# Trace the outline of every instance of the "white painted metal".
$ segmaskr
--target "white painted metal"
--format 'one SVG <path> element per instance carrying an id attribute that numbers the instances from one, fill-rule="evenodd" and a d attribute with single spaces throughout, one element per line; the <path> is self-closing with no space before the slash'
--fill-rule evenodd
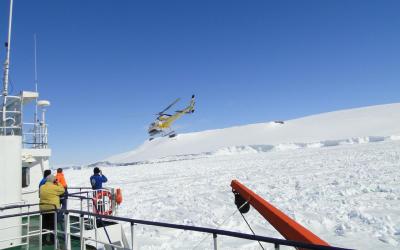
<path id="1" fill-rule="evenodd" d="M 126 240 L 125 233 L 123 229 L 121 224 L 116 223 L 114 224 L 108 225 L 104 228 L 105 227 L 100 227 L 89 230 L 85 230 L 84 233 L 84 237 L 91 240 L 93 245 L 95 245 L 95 242 L 109 242 L 105 229 L 107 232 L 112 244 L 123 247 L 128 248 L 129 248 L 129 244 Z"/>
<path id="2" fill-rule="evenodd" d="M 65 232 L 64 236 L 65 242 L 64 249 L 67 250 L 71 250 L 71 240 L 70 223 L 70 217 L 68 213 L 65 213 L 64 216 L 64 232 Z"/>
<path id="3" fill-rule="evenodd" d="M 12 22 L 13 4 L 13 0 L 10 0 L 10 8 L 9 17 L 8 36 L 7 44 L 6 59 L 4 65 L 3 85 L 3 95 L 6 96 L 8 95 L 9 74 L 10 54 L 11 44 L 11 40 Z"/>
<path id="4" fill-rule="evenodd" d="M 57 250 L 58 248 L 58 227 L 57 212 L 54 212 L 54 230 L 53 228 L 54 234 L 54 250 Z"/>
<path id="5" fill-rule="evenodd" d="M 39 101 L 38 104 L 42 109 L 42 119 L 40 123 L 40 134 L 42 135 L 41 140 L 44 146 L 45 145 L 47 148 L 48 141 L 47 132 L 47 128 L 45 115 L 46 111 L 46 107 L 50 105 L 50 102 L 46 101 L 42 101 L 44 102 L 48 102 L 49 103 L 44 103 L 40 104 L 41 101 Z"/>
<path id="6" fill-rule="evenodd" d="M 37 67 L 37 41 L 36 32 L 34 35 L 34 76 L 35 92 L 38 92 L 38 86 Z M 35 107 L 34 118 L 34 122 L 32 122 L 36 125 L 34 127 L 34 131 L 37 131 L 38 113 L 38 96 L 35 100 Z M 37 140 L 36 135 L 35 134 L 34 139 L 35 144 Z"/>
<path id="7" fill-rule="evenodd" d="M 43 227 L 42 229 L 43 222 L 43 218 L 41 214 L 40 213 L 39 220 L 39 250 L 42 250 L 43 241 L 42 243 L 43 237 L 42 237 L 43 235 Z"/>
<path id="8" fill-rule="evenodd" d="M 6 118 L 7 120 L 6 111 L 7 98 L 8 93 L 9 75 L 9 70 L 10 54 L 11 38 L 12 16 L 13 4 L 13 0 L 10 0 L 9 24 L 8 27 L 8 37 L 7 44 L 6 59 L 4 63 L 3 85 L 3 90 L 2 94 L 3 98 L 2 115 L 2 126 L 5 127 L 6 125 Z M 2 132 L 3 134 L 7 134 L 7 130 L 3 128 Z"/>
<path id="9" fill-rule="evenodd" d="M 93 222 L 94 226 L 95 242 L 95 248 L 98 249 L 98 236 L 97 225 L 96 218 L 93 218 L 94 224 Z"/>
<path id="10" fill-rule="evenodd" d="M 131 223 L 131 227 L 130 225 L 131 231 L 131 249 L 134 249 L 134 223 Z"/>
<path id="11" fill-rule="evenodd" d="M 22 174 L 21 157 L 22 140 L 20 136 L 0 136 L 0 191 L 0 207 L 11 205 L 22 204 L 21 199 L 22 183 L 21 178 Z M 16 226 L 20 227 L 11 228 L 0 231 L 2 238 L 13 238 L 21 236 L 21 218 L 10 218 L 2 221 L 2 225 Z M 0 249 L 20 244 L 21 239 L 14 240 L 0 243 Z M 20 212 L 20 209 L 12 209 L 8 210 L 0 211 L 0 215 L 5 215 Z"/>
<path id="12" fill-rule="evenodd" d="M 47 148 L 31 148 L 29 149 L 22 149 L 22 167 L 30 167 L 30 185 L 27 187 L 22 189 L 22 199 L 25 203 L 30 204 L 34 204 L 39 202 L 38 189 L 38 185 L 43 176 L 43 171 L 49 168 L 49 158 L 51 155 L 51 150 Z M 32 163 L 32 159 L 34 160 Z"/>
<path id="13" fill-rule="evenodd" d="M 23 104 L 27 104 L 32 101 L 34 101 L 37 97 L 38 99 L 39 95 L 38 92 L 28 91 L 22 91 L 20 95 L 22 97 L 23 103 Z"/>
<path id="14" fill-rule="evenodd" d="M 85 216 L 81 215 L 79 220 L 80 224 L 80 240 L 81 250 L 85 250 L 85 244 L 84 233 L 85 229 L 84 222 L 84 217 Z"/>
<path id="15" fill-rule="evenodd" d="M 46 100 L 42 100 L 38 101 L 38 106 L 43 107 L 44 107 L 50 106 L 50 101 Z"/>
<path id="16" fill-rule="evenodd" d="M 28 216 L 27 221 L 27 225 L 28 223 L 27 228 L 27 235 L 30 235 L 30 217 L 32 216 Z M 30 239 L 30 237 L 27 237 L 26 241 L 27 245 L 27 249 L 29 249 Z M 28 212 L 30 212 L 30 207 L 28 207 Z"/>
<path id="17" fill-rule="evenodd" d="M 31 156 L 31 157 L 35 158 L 37 164 L 39 164 L 41 158 L 45 159 L 45 160 L 51 156 L 51 149 L 47 148 L 29 149 L 24 148 L 23 150 L 22 148 L 22 157 L 27 157 Z"/>
<path id="18" fill-rule="evenodd" d="M 38 184 L 43 175 L 43 171 L 49 168 L 48 163 L 51 152 L 48 148 L 47 131 L 47 125 L 45 122 L 45 107 L 49 106 L 51 102 L 44 100 L 40 103 L 43 108 L 42 120 L 39 125 L 36 113 L 33 125 L 33 130 L 25 131 L 22 122 L 22 106 L 30 102 L 38 99 L 39 95 L 37 91 L 36 47 L 36 36 L 35 39 L 35 92 L 29 91 L 22 91 L 19 96 L 8 96 L 10 58 L 13 9 L 13 0 L 10 0 L 10 5 L 8 31 L 8 36 L 6 50 L 6 56 L 4 64 L 3 80 L 2 103 L 0 121 L 0 207 L 11 205 L 18 205 L 24 202 L 22 198 L 28 203 L 36 203 L 39 201 L 38 194 Z M 1 220 L 1 225 L 8 225 L 9 227 L 0 230 L 1 239 L 14 239 L 12 240 L 0 240 L 0 249 L 2 249 L 21 244 L 22 227 L 21 218 L 15 217 Z M 30 185 L 23 190 L 22 187 L 22 167 L 30 167 Z M 11 209 L 7 210 L 0 210 L 0 216 L 15 213 L 21 213 L 21 209 Z M 27 145 L 30 149 L 22 151 L 23 145 Z M 33 140 L 29 141 L 25 140 L 28 134 Z"/>

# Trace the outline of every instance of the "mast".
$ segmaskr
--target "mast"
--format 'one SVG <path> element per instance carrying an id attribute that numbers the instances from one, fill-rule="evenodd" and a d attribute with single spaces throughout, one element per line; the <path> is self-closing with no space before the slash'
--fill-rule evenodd
<path id="1" fill-rule="evenodd" d="M 3 96 L 7 96 L 8 94 L 9 74 L 10 54 L 11 41 L 12 21 L 12 16 L 13 4 L 13 0 L 10 0 L 10 7 L 9 22 L 8 33 L 8 37 L 6 45 L 6 59 L 4 65 L 3 87 Z"/>
<path id="2" fill-rule="evenodd" d="M 12 18 L 13 4 L 13 0 L 10 0 L 9 22 L 8 31 L 8 38 L 6 44 L 6 59 L 4 63 L 3 87 L 3 91 L 2 94 L 3 98 L 2 117 L 3 133 L 5 136 L 6 132 L 6 128 L 5 130 L 6 122 L 6 98 L 8 94 L 9 76 L 10 55 L 11 36 Z"/>
<path id="3" fill-rule="evenodd" d="M 35 92 L 38 93 L 38 85 L 37 66 L 37 37 L 35 32 L 34 34 L 34 76 Z M 34 123 L 34 136 L 33 134 L 34 145 L 36 145 L 37 141 L 37 135 L 38 129 L 37 125 L 38 121 L 38 98 L 35 98 L 35 104 Z"/>

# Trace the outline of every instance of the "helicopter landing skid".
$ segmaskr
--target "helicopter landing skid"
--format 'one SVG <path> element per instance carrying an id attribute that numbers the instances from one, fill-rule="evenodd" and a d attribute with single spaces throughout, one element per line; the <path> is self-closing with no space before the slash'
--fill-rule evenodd
<path id="1" fill-rule="evenodd" d="M 167 137 L 168 136 L 170 138 L 176 137 L 178 135 L 174 132 L 176 131 L 172 131 L 168 133 L 167 132 L 164 136 L 163 134 L 163 137 Z"/>
<path id="2" fill-rule="evenodd" d="M 173 138 L 177 136 L 177 133 L 175 131 L 171 131 L 167 133 L 165 133 L 158 137 L 166 137 Z M 155 138 L 159 138 L 157 137 L 150 137 L 149 140 L 150 141 L 154 140 Z"/>

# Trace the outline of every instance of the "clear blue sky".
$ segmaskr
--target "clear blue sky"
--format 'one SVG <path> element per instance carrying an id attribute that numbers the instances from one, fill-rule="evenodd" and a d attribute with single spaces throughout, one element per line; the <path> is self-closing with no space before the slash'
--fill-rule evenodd
<path id="1" fill-rule="evenodd" d="M 15 93 L 21 89 L 33 89 L 33 32 L 38 34 L 39 85 L 41 96 L 52 101 L 48 116 L 50 127 L 50 141 L 53 152 L 52 164 L 88 163 L 106 158 L 111 155 L 133 149 L 147 138 L 146 129 L 154 114 L 178 96 L 187 102 L 193 92 L 198 97 L 196 113 L 177 122 L 178 132 L 196 131 L 280 119 L 289 119 L 311 114 L 341 109 L 400 101 L 400 27 L 400 1 L 342 1 L 338 0 L 292 1 L 194 1 L 72 0 L 15 0 L 11 68 L 11 79 Z M 5 42 L 9 1 L 1 0 L 0 5 L 0 39 Z M 0 58 L 4 61 L 4 49 L 1 49 Z"/>

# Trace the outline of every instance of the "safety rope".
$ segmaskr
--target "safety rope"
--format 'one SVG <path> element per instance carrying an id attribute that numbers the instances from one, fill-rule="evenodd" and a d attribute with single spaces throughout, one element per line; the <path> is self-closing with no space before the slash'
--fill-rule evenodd
<path id="1" fill-rule="evenodd" d="M 217 224 L 217 229 L 218 229 L 224 224 L 232 217 L 243 207 L 249 202 L 247 200 L 245 203 L 236 210 L 228 217 L 221 223 L 218 226 Z M 194 250 L 209 237 L 211 236 L 208 234 L 191 250 Z"/>
<path id="2" fill-rule="evenodd" d="M 239 210 L 235 210 L 234 212 L 221 223 L 218 226 L 217 224 L 217 229 L 219 229 L 222 225 L 226 223 L 226 221 L 235 215 L 238 211 Z M 210 234 L 208 234 L 191 250 L 194 250 L 202 244 L 200 243 L 203 243 L 209 236 L 210 238 Z"/>
<path id="3" fill-rule="evenodd" d="M 253 234 L 254 236 L 255 234 L 255 233 L 246 219 L 244 215 L 240 212 L 241 215 L 244 220 L 249 228 Z M 259 244 L 262 249 L 265 250 L 263 246 L 259 240 L 258 242 Z M 238 210 L 239 212 L 239 209 Z"/>

